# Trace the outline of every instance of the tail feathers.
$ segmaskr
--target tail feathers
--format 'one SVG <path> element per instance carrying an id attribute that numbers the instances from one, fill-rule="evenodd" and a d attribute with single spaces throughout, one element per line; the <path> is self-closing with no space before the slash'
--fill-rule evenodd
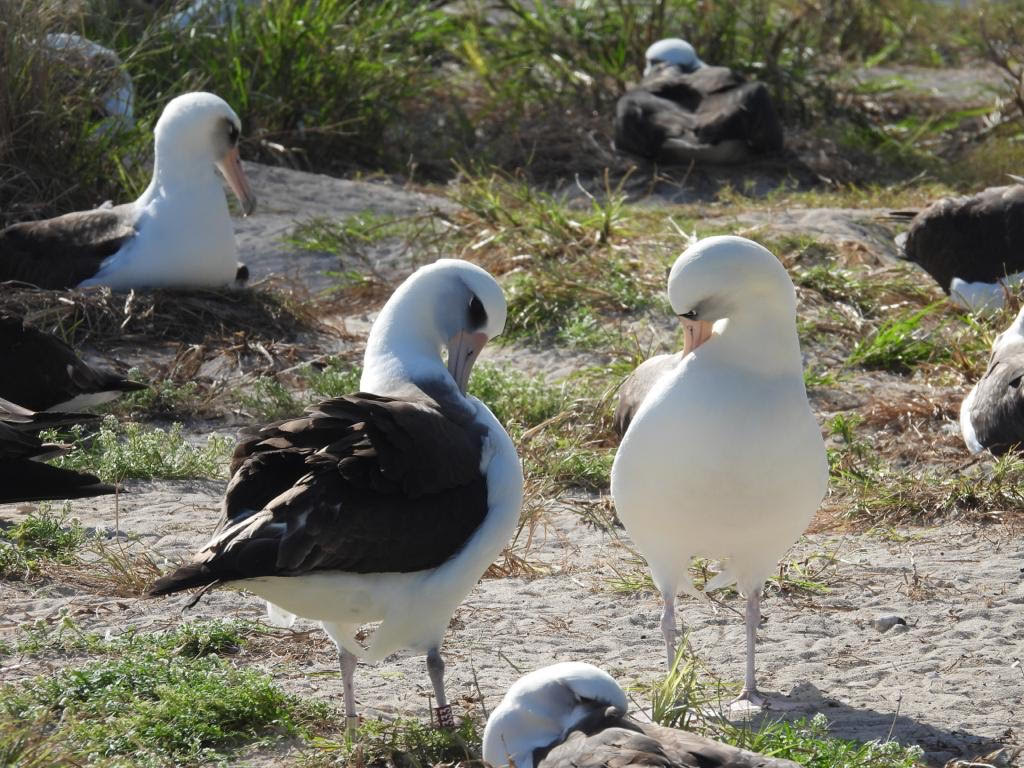
<path id="1" fill-rule="evenodd" d="M 147 389 L 149 385 L 124 378 L 116 374 L 110 373 L 105 378 L 101 391 L 112 391 L 129 392 Z"/>
<path id="2" fill-rule="evenodd" d="M 147 592 L 147 596 L 154 597 L 170 594 L 197 587 L 209 588 L 219 583 L 219 577 L 204 563 L 194 563 L 180 567 L 171 573 L 156 580 Z"/>

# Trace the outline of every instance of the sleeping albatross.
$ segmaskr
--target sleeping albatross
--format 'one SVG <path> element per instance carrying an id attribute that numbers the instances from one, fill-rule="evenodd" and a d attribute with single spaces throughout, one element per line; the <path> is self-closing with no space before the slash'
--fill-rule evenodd
<path id="1" fill-rule="evenodd" d="M 700 599 L 687 571 L 693 555 L 720 559 L 724 568 L 706 587 L 706 591 L 734 583 L 746 598 L 747 659 L 744 687 L 737 701 L 760 705 L 754 673 L 754 650 L 763 584 L 779 559 L 803 531 L 826 492 L 828 470 L 822 435 L 806 398 L 796 326 L 796 293 L 786 271 L 768 250 L 745 238 L 726 236 L 703 239 L 690 247 L 673 264 L 668 283 L 669 301 L 684 327 L 684 350 L 669 370 L 656 377 L 628 425 L 612 466 L 611 491 L 619 517 L 649 566 L 663 599 L 662 627 L 670 667 L 675 655 L 674 601 L 678 587 Z"/>
<path id="2" fill-rule="evenodd" d="M 258 594 L 282 611 L 318 621 L 339 648 L 348 723 L 356 717 L 353 678 L 357 657 L 376 661 L 402 648 L 425 650 L 441 725 L 453 724 L 443 685 L 444 664 L 439 650 L 452 613 L 511 536 L 519 518 L 523 479 L 514 444 L 487 406 L 465 393 L 470 371 L 484 344 L 503 330 L 507 307 L 500 286 L 485 270 L 463 261 L 444 259 L 416 271 L 393 294 L 374 323 L 368 339 L 359 393 L 329 400 L 308 409 L 304 417 L 270 424 L 247 437 L 236 448 L 219 528 L 189 564 L 156 581 L 149 594 L 161 595 L 195 587 L 233 584 Z M 361 623 L 381 621 L 367 649 L 354 639 Z M 440 353 L 447 346 L 447 368 Z"/>
<path id="3" fill-rule="evenodd" d="M 63 454 L 67 446 L 54 443 L 44 443 L 37 435 L 40 430 L 75 424 L 83 424 L 98 419 L 93 415 L 69 413 L 37 413 L 0 397 L 0 503 L 91 497 L 116 492 L 115 486 L 103 483 L 93 475 L 46 464 L 42 460 Z"/>
<path id="4" fill-rule="evenodd" d="M 800 768 L 791 761 L 763 756 L 684 731 L 652 724 L 640 723 L 626 716 L 628 707 L 626 695 L 613 678 L 598 668 L 584 662 L 564 662 L 539 669 L 520 678 L 509 690 L 489 718 L 483 735 L 483 759 L 494 767 L 514 766 L 518 768 L 653 768 Z"/>
<path id="5" fill-rule="evenodd" d="M 961 432 L 970 453 L 978 453 L 987 448 L 995 455 L 1001 455 L 1024 442 L 1024 394 L 1021 390 L 1021 382 L 1024 377 L 1024 308 L 1022 308 L 1010 326 L 996 337 L 986 372 L 963 400 L 960 411 Z"/>
<path id="6" fill-rule="evenodd" d="M 1019 273 L 1024 272 L 1024 184 L 988 188 L 974 195 L 942 198 L 920 211 L 893 211 L 890 215 L 895 218 L 913 218 L 907 233 L 896 238 L 903 258 L 917 264 L 930 274 L 955 303 L 967 309 L 996 309 L 1003 305 L 1004 295 L 1003 282 L 1013 288 L 1022 281 Z"/>
<path id="7" fill-rule="evenodd" d="M 234 281 L 240 269 L 233 229 L 223 189 L 214 169 L 219 169 L 238 198 L 246 215 L 252 212 L 256 202 L 241 165 L 238 147 L 241 124 L 235 112 L 220 98 L 210 93 L 192 92 L 177 97 L 168 103 L 155 126 L 155 161 L 151 183 L 136 201 L 118 206 L 71 213 L 47 220 L 15 224 L 0 232 L 0 281 L 15 280 L 50 289 L 104 285 L 114 289 L 222 287 Z"/>
<path id="8" fill-rule="evenodd" d="M 87 409 L 114 399 L 124 392 L 146 389 L 147 385 L 124 378 L 112 372 L 92 367 L 79 358 L 73 349 L 55 336 L 25 325 L 21 319 L 0 313 L 0 347 L 3 351 L 3 365 L 0 369 L 0 396 L 37 411 L 55 410 L 68 411 Z"/>

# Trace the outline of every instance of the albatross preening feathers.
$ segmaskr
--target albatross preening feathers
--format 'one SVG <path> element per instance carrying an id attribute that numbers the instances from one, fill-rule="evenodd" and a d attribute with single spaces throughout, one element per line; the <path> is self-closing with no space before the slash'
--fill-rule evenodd
<path id="1" fill-rule="evenodd" d="M 471 368 L 485 343 L 503 330 L 507 308 L 500 286 L 485 270 L 463 261 L 444 259 L 416 271 L 397 289 L 381 311 L 370 332 L 359 393 L 330 400 L 308 409 L 304 417 L 274 423 L 249 435 L 236 449 L 219 529 L 189 564 L 155 582 L 151 596 L 233 582 L 265 598 L 281 611 L 320 621 L 340 650 L 347 717 L 356 718 L 353 678 L 357 657 L 376 661 L 402 648 L 424 650 L 442 725 L 453 724 L 445 696 L 440 645 L 452 614 L 508 540 L 518 521 L 524 479 L 513 443 L 486 405 L 465 393 Z M 354 638 L 362 623 L 381 621 L 367 649 Z M 442 360 L 442 347 L 448 350 L 447 366 Z"/>
<path id="2" fill-rule="evenodd" d="M 760 619 L 760 593 L 778 560 L 804 530 L 826 492 L 828 469 L 821 432 L 807 401 L 796 324 L 796 293 L 784 268 L 767 249 L 741 237 L 713 237 L 699 241 L 684 252 L 673 265 L 668 282 L 669 300 L 684 326 L 684 352 L 648 381 L 648 389 L 633 413 L 613 463 L 610 488 L 619 517 L 649 565 L 664 602 L 662 625 L 670 667 L 675 655 L 674 600 L 678 589 L 700 598 L 687 571 L 692 557 L 701 555 L 722 561 L 722 571 L 706 586 L 706 591 L 735 583 L 747 599 L 747 666 L 741 700 L 758 705 L 754 668 L 755 633 Z"/>
<path id="3" fill-rule="evenodd" d="M 791 761 L 763 756 L 684 731 L 635 721 L 626 716 L 628 705 L 626 695 L 611 676 L 594 666 L 583 662 L 566 662 L 549 666 L 527 674 L 514 683 L 489 718 L 483 735 L 483 759 L 496 768 L 511 766 L 518 768 L 653 768 L 800 768 Z"/>
<path id="4" fill-rule="evenodd" d="M 218 167 L 239 200 L 246 216 L 255 208 L 255 199 L 240 162 L 238 143 L 241 127 L 239 118 L 227 103 L 211 93 L 195 92 L 179 96 L 168 103 L 155 126 L 154 168 L 151 183 L 136 202 L 67 214 L 52 219 L 15 224 L 0 232 L 0 281 L 15 280 L 50 289 L 103 285 L 116 289 L 223 287 L 234 281 L 240 269 L 234 233 L 222 185 L 213 169 Z"/>

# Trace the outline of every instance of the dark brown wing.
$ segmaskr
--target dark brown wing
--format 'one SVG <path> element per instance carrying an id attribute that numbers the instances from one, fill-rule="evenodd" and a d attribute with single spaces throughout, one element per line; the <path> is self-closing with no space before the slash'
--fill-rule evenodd
<path id="1" fill-rule="evenodd" d="M 156 582 L 150 594 L 164 594 L 194 586 L 269 575 L 298 575 L 322 569 L 361 573 L 418 571 L 438 566 L 458 551 L 484 519 L 488 511 L 486 481 L 480 470 L 484 428 L 450 416 L 431 399 L 401 400 L 360 393 L 327 401 L 308 411 L 306 416 L 268 426 L 239 444 L 233 463 L 235 471 L 226 493 L 221 530 L 190 564 Z"/>
<path id="2" fill-rule="evenodd" d="M 0 460 L 0 503 L 11 503 L 28 501 L 72 499 L 111 494 L 116 491 L 115 486 L 101 482 L 94 475 L 56 467 L 36 461 L 26 460 Z"/>
<path id="3" fill-rule="evenodd" d="M 58 412 L 36 412 L 0 397 L 0 423 L 5 427 L 20 432 L 35 434 L 44 429 L 80 424 L 86 424 L 96 421 L 100 418 L 93 414 Z"/>
<path id="4" fill-rule="evenodd" d="M 0 232 L 0 281 L 18 281 L 32 284 L 41 288 L 58 289 L 74 287 L 97 272 L 103 260 L 117 252 L 125 242 L 136 234 L 133 224 L 134 205 L 128 204 L 111 208 L 71 213 L 45 220 L 15 224 Z"/>
<path id="5" fill-rule="evenodd" d="M 643 723 L 638 725 L 645 735 L 656 741 L 664 752 L 675 764 L 692 768 L 800 768 L 799 764 L 793 761 L 765 756 L 724 744 L 690 732 L 656 725 Z"/>
<path id="6" fill-rule="evenodd" d="M 1014 446 L 1024 443 L 1024 393 L 1020 387 L 1024 378 L 1024 343 L 1016 343 L 993 353 L 986 375 L 979 381 L 970 410 L 970 418 L 978 442 L 996 455 L 1001 455 Z"/>
<path id="7" fill-rule="evenodd" d="M 972 196 L 944 198 L 930 205 L 913 220 L 907 234 L 904 256 L 924 268 L 938 283 L 945 292 L 949 294 L 951 279 L 956 276 L 968 282 L 993 282 L 1007 275 L 1024 271 L 1024 185 L 1013 185 L 1006 187 L 994 187 Z"/>
<path id="8" fill-rule="evenodd" d="M 603 716 L 598 713 L 581 724 L 560 744 L 534 751 L 535 768 L 636 768 L 656 766 L 660 768 L 800 768 L 795 762 L 767 757 L 726 745 L 692 733 L 651 724 L 640 724 L 609 709 Z"/>
<path id="9" fill-rule="evenodd" d="M 3 364 L 0 368 L 0 396 L 36 411 L 48 409 L 71 400 L 79 395 L 129 391 L 145 389 L 147 385 L 126 379 L 112 372 L 95 368 L 87 364 L 63 341 L 52 335 L 24 325 L 20 318 L 0 314 L 0 347 L 3 351 Z"/>
<path id="10" fill-rule="evenodd" d="M 670 355 L 659 355 L 645 361 L 624 381 L 619 390 L 617 407 L 613 419 L 613 428 L 620 438 L 624 435 L 637 411 L 656 381 L 682 359 L 682 352 Z"/>
<path id="11" fill-rule="evenodd" d="M 697 122 L 694 130 L 700 143 L 715 145 L 725 141 L 742 141 L 754 152 L 760 154 L 780 151 L 783 147 L 783 130 L 767 88 L 762 82 L 748 82 L 707 94 L 697 111 Z"/>

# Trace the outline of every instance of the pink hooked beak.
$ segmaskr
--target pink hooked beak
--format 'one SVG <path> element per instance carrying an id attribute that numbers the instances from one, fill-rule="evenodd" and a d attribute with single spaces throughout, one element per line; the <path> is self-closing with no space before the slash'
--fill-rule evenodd
<path id="1" fill-rule="evenodd" d="M 702 345 L 711 338 L 712 334 L 713 324 L 708 322 L 681 317 L 679 318 L 684 329 L 684 340 L 683 355 L 685 356 Z"/>
<path id="2" fill-rule="evenodd" d="M 462 394 L 466 394 L 469 377 L 472 367 L 480 352 L 488 340 L 488 336 L 482 332 L 471 332 L 461 331 L 450 339 L 448 343 L 448 356 L 447 367 Z"/>
<path id="3" fill-rule="evenodd" d="M 248 216 L 253 212 L 256 206 L 256 200 L 242 166 L 237 145 L 229 150 L 216 164 L 241 204 L 243 215 Z"/>

